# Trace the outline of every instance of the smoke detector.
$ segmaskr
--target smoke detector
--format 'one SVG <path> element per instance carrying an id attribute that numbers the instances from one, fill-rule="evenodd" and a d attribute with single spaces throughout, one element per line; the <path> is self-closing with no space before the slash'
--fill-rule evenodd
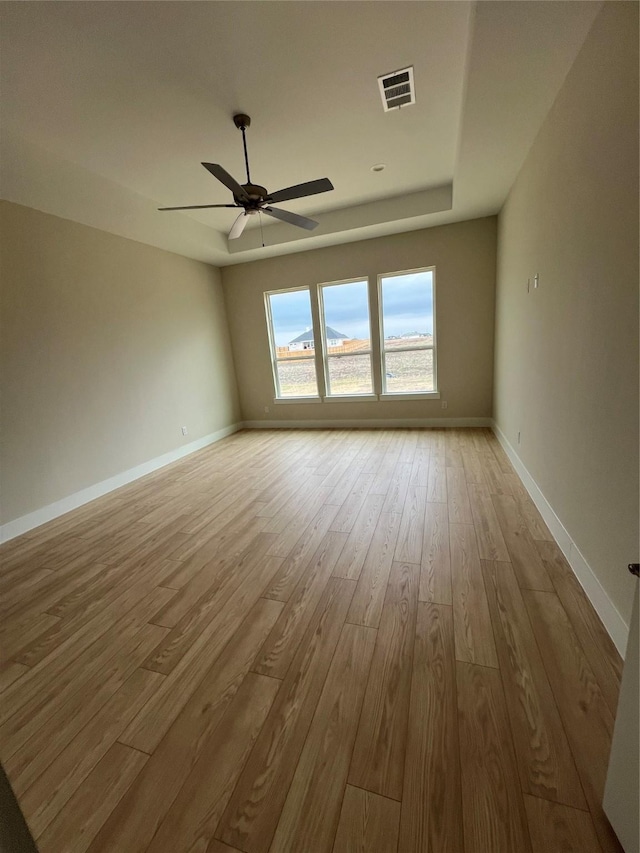
<path id="1" fill-rule="evenodd" d="M 378 77 L 378 83 L 385 113 L 403 106 L 415 103 L 415 95 L 413 66 L 393 72 Z"/>

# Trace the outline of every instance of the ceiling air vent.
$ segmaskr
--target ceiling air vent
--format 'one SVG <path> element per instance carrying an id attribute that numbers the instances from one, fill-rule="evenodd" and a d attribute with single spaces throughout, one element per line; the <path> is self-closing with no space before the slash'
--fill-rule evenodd
<path id="1" fill-rule="evenodd" d="M 413 67 L 407 68 L 377 77 L 383 104 L 384 112 L 399 108 L 403 106 L 415 103 L 415 91 L 414 84 Z"/>

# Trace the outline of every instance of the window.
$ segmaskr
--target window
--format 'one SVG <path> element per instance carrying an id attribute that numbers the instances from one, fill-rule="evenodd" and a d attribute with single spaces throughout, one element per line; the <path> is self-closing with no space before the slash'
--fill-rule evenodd
<path id="1" fill-rule="evenodd" d="M 382 370 L 383 394 L 413 394 L 435 391 L 435 346 L 434 323 L 434 271 L 429 269 L 379 276 L 379 296 L 382 348 Z"/>
<path id="2" fill-rule="evenodd" d="M 277 398 L 313 397 L 318 395 L 314 347 L 314 337 L 311 310 L 310 293 L 308 288 L 296 289 L 266 294 L 266 305 L 272 357 L 274 380 Z"/>
<path id="3" fill-rule="evenodd" d="M 265 305 L 271 350 L 276 401 L 378 399 L 438 397 L 435 318 L 435 268 L 380 274 L 377 289 L 365 278 L 320 284 L 265 293 Z M 378 330 L 372 338 L 371 315 L 378 318 Z"/>
<path id="4" fill-rule="evenodd" d="M 324 284 L 319 286 L 319 302 L 321 322 L 324 328 L 326 396 L 347 396 L 373 393 L 373 385 L 371 363 L 371 341 L 368 296 L 368 279 L 332 284 Z"/>

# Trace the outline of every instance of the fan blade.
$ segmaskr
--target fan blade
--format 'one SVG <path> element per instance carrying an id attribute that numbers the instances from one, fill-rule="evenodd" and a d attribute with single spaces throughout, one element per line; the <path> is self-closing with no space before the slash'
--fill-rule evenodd
<path id="1" fill-rule="evenodd" d="M 235 221 L 228 235 L 228 239 L 235 239 L 239 237 L 242 233 L 247 223 L 249 216 L 246 212 L 242 212 Z"/>
<path id="2" fill-rule="evenodd" d="M 200 209 L 221 208 L 235 208 L 240 207 L 240 205 L 232 204 L 215 204 L 211 205 L 194 205 L 190 206 L 170 207 L 163 207 L 157 209 L 160 211 L 190 210 Z"/>
<path id="3" fill-rule="evenodd" d="M 308 196 L 333 190 L 334 188 L 331 182 L 328 178 L 323 178 L 282 189 L 273 193 L 268 196 L 268 201 L 277 203 L 285 201 Z"/>
<path id="4" fill-rule="evenodd" d="M 281 220 L 296 226 L 304 228 L 308 230 L 312 230 L 317 227 L 319 223 L 311 219 L 284 210 L 268 207 L 262 207 L 261 210 L 274 218 Z"/>
<path id="5" fill-rule="evenodd" d="M 218 164 L 207 163 L 203 162 L 202 165 L 215 177 L 234 193 L 237 197 L 245 200 L 249 200 L 249 196 L 241 185 L 224 169 Z"/>

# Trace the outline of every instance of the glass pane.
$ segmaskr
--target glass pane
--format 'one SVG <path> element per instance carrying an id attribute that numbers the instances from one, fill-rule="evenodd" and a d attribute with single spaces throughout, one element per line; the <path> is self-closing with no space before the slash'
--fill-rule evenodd
<path id="1" fill-rule="evenodd" d="M 291 358 L 307 356 L 314 350 L 314 341 L 309 290 L 305 290 L 279 293 L 269 295 L 269 299 L 272 321 L 272 329 L 277 358 Z"/>
<path id="2" fill-rule="evenodd" d="M 415 350 L 402 352 L 386 352 L 385 357 L 385 388 L 388 393 L 416 393 L 434 390 L 433 361 L 433 350 Z"/>
<path id="3" fill-rule="evenodd" d="M 290 397 L 318 395 L 315 367 L 314 359 L 297 360 L 293 359 L 285 362 L 278 362 L 277 366 L 281 397 Z"/>
<path id="4" fill-rule="evenodd" d="M 340 284 L 323 286 L 322 291 L 326 340 L 329 353 L 357 352 L 370 349 L 370 333 L 368 291 L 368 282 L 364 280 Z"/>
<path id="5" fill-rule="evenodd" d="M 407 346 L 418 347 L 433 345 L 433 271 L 420 272 L 381 277 L 383 335 L 385 349 Z"/>
<path id="6" fill-rule="evenodd" d="M 328 359 L 328 394 L 333 395 L 351 395 L 367 393 L 373 393 L 370 355 L 336 357 Z"/>

